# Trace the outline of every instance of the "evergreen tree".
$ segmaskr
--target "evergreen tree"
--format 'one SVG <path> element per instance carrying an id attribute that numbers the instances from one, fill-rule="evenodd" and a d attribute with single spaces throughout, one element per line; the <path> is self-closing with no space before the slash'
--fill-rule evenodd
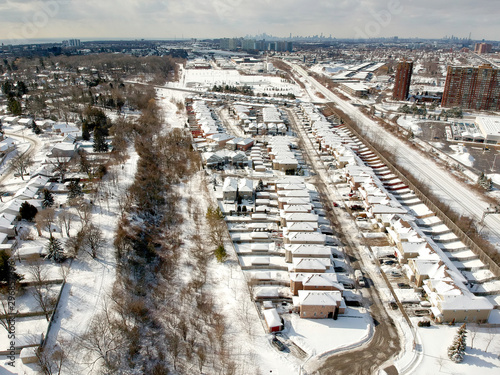
<path id="1" fill-rule="evenodd" d="M 78 197 L 83 196 L 83 193 L 82 188 L 78 182 L 76 181 L 71 181 L 68 186 L 68 201 Z"/>
<path id="2" fill-rule="evenodd" d="M 86 141 L 90 140 L 90 134 L 88 125 L 86 121 L 85 120 L 82 124 L 82 139 Z"/>
<path id="3" fill-rule="evenodd" d="M 8 101 L 7 108 L 14 116 L 18 116 L 22 114 L 22 109 L 21 105 L 19 101 L 13 98 L 9 98 Z"/>
<path id="4" fill-rule="evenodd" d="M 47 189 L 43 189 L 42 192 L 43 196 L 42 201 L 42 206 L 44 209 L 50 207 L 52 207 L 54 203 L 54 198 L 52 193 Z"/>
<path id="5" fill-rule="evenodd" d="M 64 261 L 65 257 L 63 249 L 61 244 L 59 240 L 52 236 L 49 238 L 49 242 L 47 246 L 47 254 L 48 252 L 47 258 L 50 259 L 54 259 L 55 262 L 59 263 Z"/>
<path id="6" fill-rule="evenodd" d="M 107 152 L 109 148 L 105 138 L 100 129 L 96 129 L 94 132 L 94 139 L 93 148 L 94 152 Z"/>
<path id="7" fill-rule="evenodd" d="M 38 212 L 37 208 L 25 201 L 25 202 L 22 203 L 19 211 L 21 218 L 28 221 L 32 221 Z"/>
<path id="8" fill-rule="evenodd" d="M 23 276 L 17 273 L 15 267 L 15 262 L 10 261 L 9 254 L 4 250 L 0 250 L 0 282 L 15 282 L 23 279 Z"/>
<path id="9" fill-rule="evenodd" d="M 483 171 L 478 179 L 477 183 L 486 190 L 491 190 L 493 186 L 492 180 L 485 175 Z"/>
<path id="10" fill-rule="evenodd" d="M 465 322 L 458 330 L 453 342 L 448 348 L 448 357 L 457 364 L 463 361 L 466 347 L 466 337 L 467 331 Z"/>
<path id="11" fill-rule="evenodd" d="M 223 245 L 219 245 L 216 249 L 215 251 L 215 255 L 217 260 L 219 263 L 223 263 L 227 257 L 227 253 Z"/>

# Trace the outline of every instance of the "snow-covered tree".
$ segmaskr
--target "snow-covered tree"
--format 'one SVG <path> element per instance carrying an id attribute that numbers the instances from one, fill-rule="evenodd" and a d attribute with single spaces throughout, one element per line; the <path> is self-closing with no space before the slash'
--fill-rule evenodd
<path id="1" fill-rule="evenodd" d="M 50 237 L 49 242 L 47 246 L 47 251 L 48 253 L 47 258 L 50 259 L 54 259 L 55 262 L 59 263 L 64 261 L 65 257 L 63 249 L 61 244 L 59 240 L 54 237 Z"/>
<path id="2" fill-rule="evenodd" d="M 42 201 L 42 207 L 45 209 L 53 206 L 54 202 L 54 198 L 52 193 L 47 189 L 43 189 L 42 192 L 43 196 Z"/>
<path id="3" fill-rule="evenodd" d="M 463 361 L 466 347 L 466 334 L 467 336 L 466 324 L 464 323 L 458 330 L 453 342 L 448 348 L 448 357 L 457 364 Z"/>

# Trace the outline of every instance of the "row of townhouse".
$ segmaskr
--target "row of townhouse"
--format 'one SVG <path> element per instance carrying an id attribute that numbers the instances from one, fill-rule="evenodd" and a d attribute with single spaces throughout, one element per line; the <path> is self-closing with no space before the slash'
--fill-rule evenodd
<path id="1" fill-rule="evenodd" d="M 346 306 L 343 296 L 344 289 L 334 270 L 333 248 L 326 245 L 326 235 L 321 232 L 319 228 L 320 217 L 314 212 L 312 197 L 302 178 L 294 177 L 289 177 L 276 182 L 275 187 L 279 202 L 280 214 L 280 223 L 282 227 L 285 259 L 288 264 L 290 279 L 290 290 L 293 296 L 294 307 L 301 317 L 313 319 L 337 318 L 338 314 L 345 314 Z"/>
<path id="2" fill-rule="evenodd" d="M 467 280 L 437 244 L 417 226 L 416 221 L 435 216 L 430 210 L 424 211 L 416 217 L 393 196 L 395 195 L 411 195 L 409 189 L 378 160 L 373 153 L 361 144 L 346 128 L 333 126 L 318 113 L 309 107 L 302 105 L 302 113 L 305 118 L 309 119 L 313 136 L 321 150 L 335 157 L 336 167 L 342 170 L 346 181 L 349 185 L 352 197 L 361 208 L 373 227 L 384 232 L 395 247 L 395 255 L 410 279 L 419 288 L 423 288 L 431 305 L 432 316 L 439 322 L 487 322 L 494 307 L 487 298 L 475 295 L 469 290 Z M 413 204 L 411 197 L 405 197 L 407 205 Z"/>
<path id="3" fill-rule="evenodd" d="M 216 119 L 216 115 L 206 103 L 206 102 L 202 100 L 186 101 L 186 108 L 190 116 L 194 118 L 195 123 L 190 130 L 195 138 L 203 138 L 218 149 L 225 148 L 234 151 L 246 151 L 252 147 L 254 143 L 254 140 L 250 138 L 244 138 L 238 137 L 225 133 L 223 129 L 220 121 Z"/>

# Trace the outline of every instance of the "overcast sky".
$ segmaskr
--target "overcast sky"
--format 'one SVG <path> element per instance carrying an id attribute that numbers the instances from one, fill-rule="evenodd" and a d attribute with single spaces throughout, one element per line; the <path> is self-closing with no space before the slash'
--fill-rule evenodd
<path id="1" fill-rule="evenodd" d="M 278 36 L 299 35 L 322 35 L 341 38 L 390 37 L 394 36 L 405 37 L 437 38 L 454 35 L 463 38 L 472 33 L 472 39 L 500 39 L 499 5 L 497 0 L 298 0 L 97 0 L 0 0 L 0 40 L 54 38 L 77 38 L 84 39 L 121 38 L 125 39 L 146 38 L 204 38 L 235 37 L 265 33 Z"/>

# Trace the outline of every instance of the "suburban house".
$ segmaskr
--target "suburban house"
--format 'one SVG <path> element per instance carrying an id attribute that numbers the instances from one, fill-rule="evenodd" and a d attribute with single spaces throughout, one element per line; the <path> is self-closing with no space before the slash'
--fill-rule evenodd
<path id="1" fill-rule="evenodd" d="M 490 314 L 494 307 L 490 301 L 484 297 L 480 297 L 476 296 L 466 289 L 465 287 L 461 289 L 450 277 L 443 279 L 429 279 L 424 282 L 424 288 L 432 305 L 431 311 L 435 319 L 440 323 L 461 322 L 470 322 L 483 323 L 488 321 Z"/>
<path id="2" fill-rule="evenodd" d="M 298 297 L 293 297 L 294 304 L 294 308 L 298 309 L 299 315 L 302 318 L 317 319 L 323 319 L 327 318 L 332 319 L 336 319 L 337 315 L 345 313 L 346 305 L 344 300 L 340 291 L 324 291 L 298 290 Z"/>
<path id="3" fill-rule="evenodd" d="M 330 259 L 332 255 L 332 249 L 329 247 L 321 245 L 301 244 L 285 244 L 285 260 L 289 263 L 293 262 L 293 258 L 326 258 Z"/>
<path id="4" fill-rule="evenodd" d="M 246 199 L 253 199 L 254 189 L 252 180 L 244 178 L 244 179 L 239 180 L 238 187 L 238 192 L 237 194 L 239 198 Z"/>
<path id="5" fill-rule="evenodd" d="M 223 200 L 228 202 L 232 202 L 236 201 L 237 197 L 238 187 L 238 183 L 236 179 L 231 177 L 227 177 L 224 181 L 223 188 L 222 187 L 223 196 Z"/>
<path id="6" fill-rule="evenodd" d="M 330 259 L 324 258 L 294 258 L 291 267 L 290 265 L 290 270 L 297 273 L 324 273 L 332 268 L 332 264 Z"/>
<path id="7" fill-rule="evenodd" d="M 297 297 L 299 290 L 310 290 L 333 291 L 338 291 L 343 292 L 344 288 L 342 284 L 338 282 L 338 278 L 336 273 L 290 273 L 290 289 L 293 295 Z"/>

